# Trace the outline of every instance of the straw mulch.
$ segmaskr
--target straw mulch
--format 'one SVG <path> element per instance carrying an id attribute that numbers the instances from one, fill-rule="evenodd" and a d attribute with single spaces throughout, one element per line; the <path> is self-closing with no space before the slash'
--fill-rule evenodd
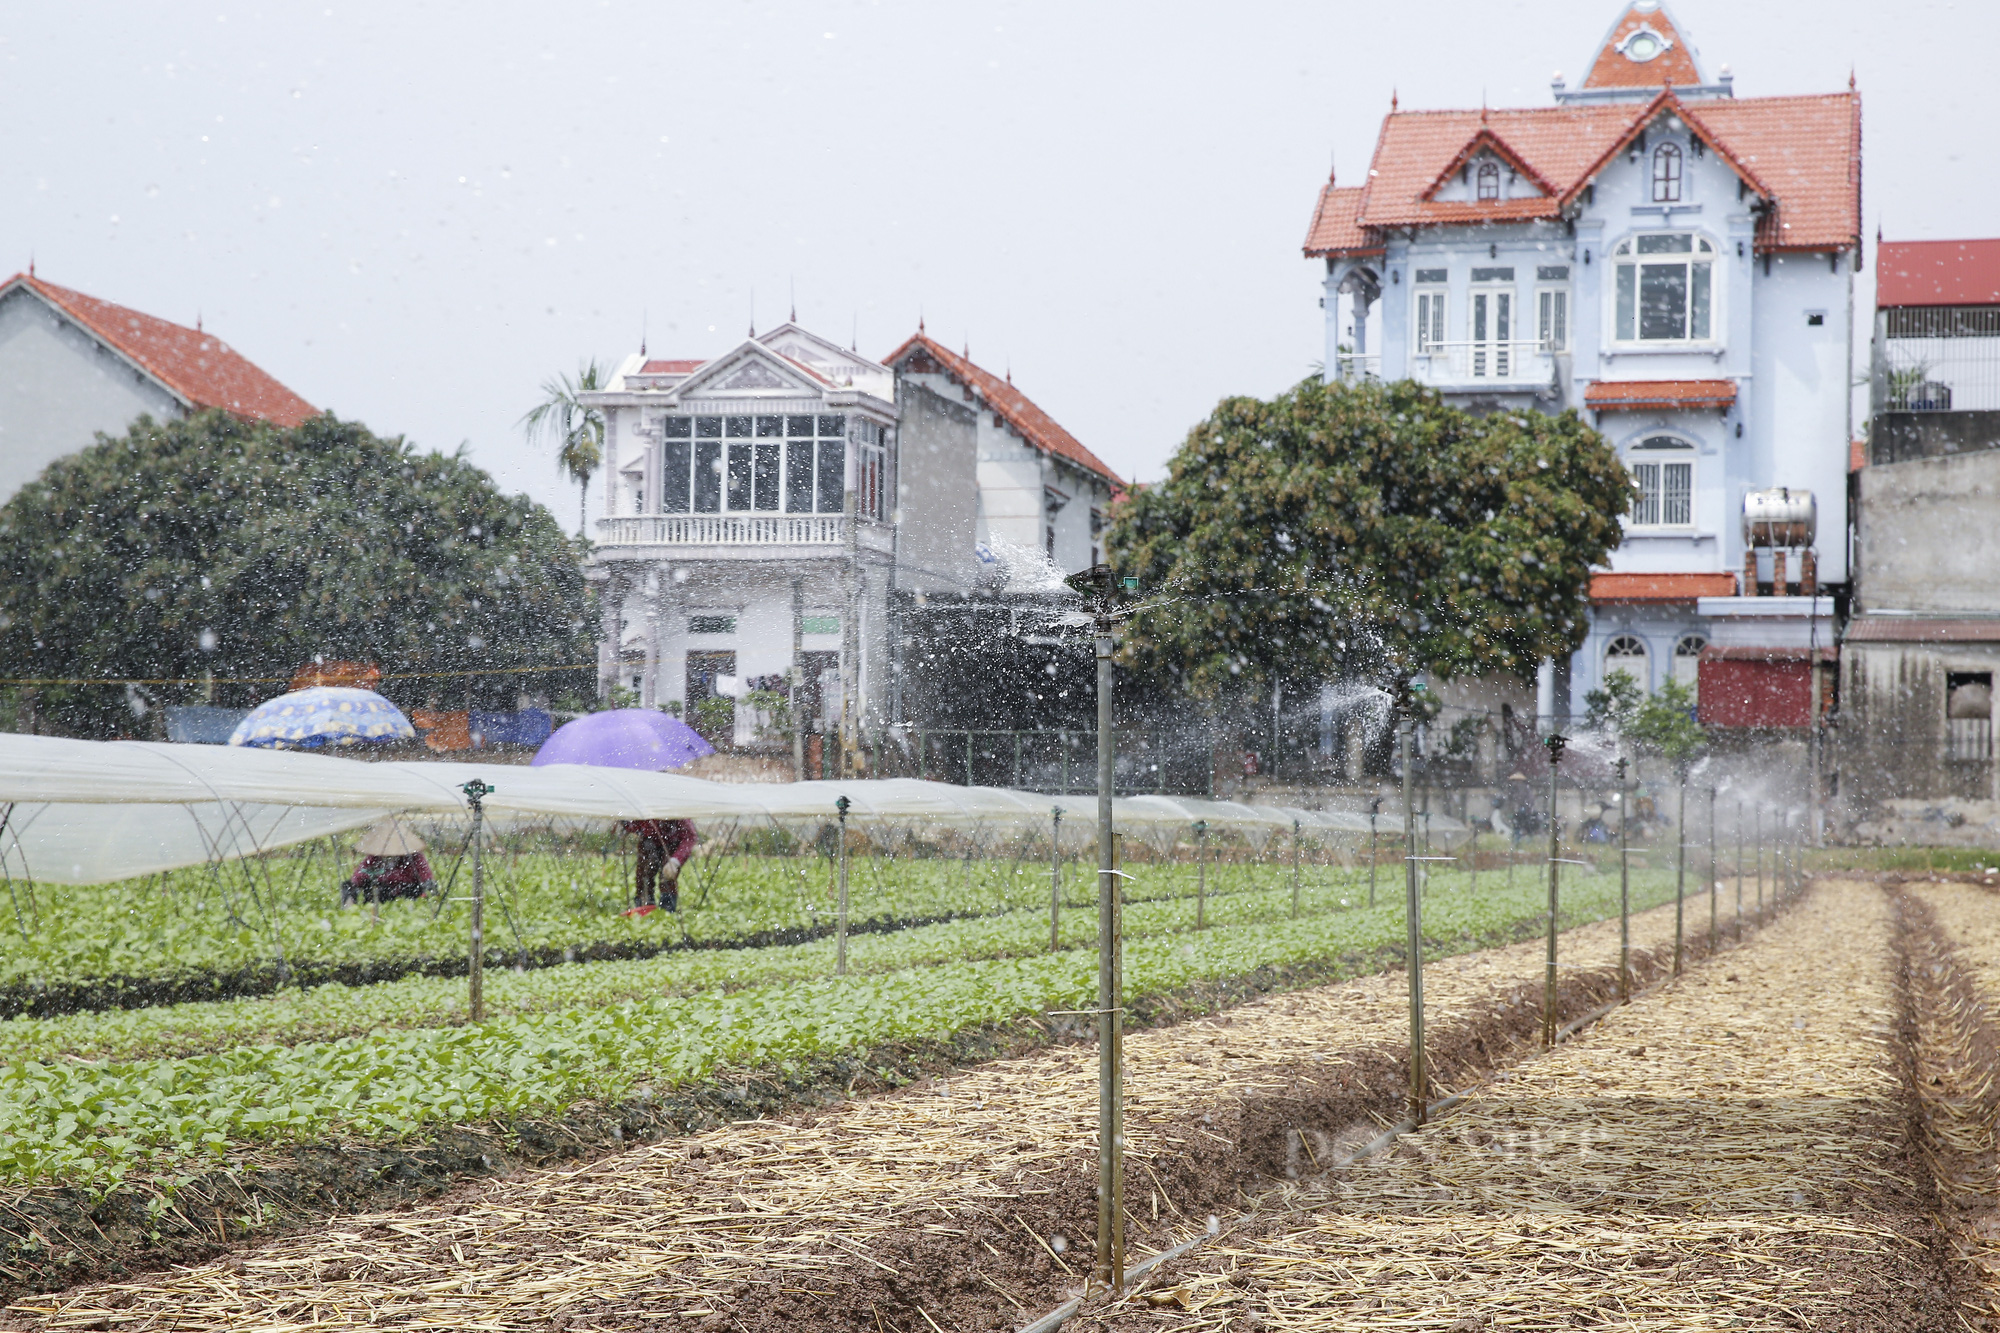
<path id="1" fill-rule="evenodd" d="M 2000 904 L 1992 890 L 1955 884 L 1930 886 L 1897 896 L 1913 1085 L 1923 1112 L 1923 1149 L 1937 1192 L 1968 1322 L 1980 1328 L 2000 1328 L 2000 1146 L 1995 1129 L 2000 1113 L 2000 927 L 1994 920 Z"/>
<path id="2" fill-rule="evenodd" d="M 1896 1007 L 1887 904 L 1877 888 L 1828 884 L 1764 933 L 1612 1015 L 1551 1055 L 1520 1063 L 1427 1130 L 1404 1136 L 1390 1153 L 1288 1188 L 1265 1211 L 1119 1305 L 1092 1312 L 1110 1327 L 1370 1330 L 1604 1327 L 1669 1330 L 1811 1327 L 1934 1329 L 1955 1326 L 1921 1192 L 1900 1147 L 1907 1118 L 1894 1046 Z"/>
<path id="3" fill-rule="evenodd" d="M 569 1170 L 467 1187 L 445 1205 L 334 1220 L 320 1233 L 283 1238 L 215 1263 L 15 1304 L 13 1317 L 34 1328 L 313 1329 L 362 1322 L 430 1329 L 639 1328 L 671 1318 L 710 1328 L 857 1327 L 891 1333 L 1020 1323 L 1074 1289 L 1093 1227 L 1096 1049 L 1070 1045 L 793 1120 L 740 1123 Z M 1286 1117 L 1306 1106 L 1331 1125 L 1395 1112 L 1406 1032 L 1406 977 L 1396 972 L 1247 1004 L 1222 1015 L 1127 1037 L 1128 1193 L 1135 1256 L 1203 1228 L 1208 1214 L 1241 1206 L 1241 1141 L 1283 1157 Z M 1428 1014 L 1446 1074 L 1504 1056 L 1508 1033 L 1533 1033 L 1542 948 L 1529 944 L 1446 960 L 1427 969 Z M 1616 920 L 1567 933 L 1566 972 L 1616 961 Z M 1634 945 L 1671 949 L 1672 906 L 1634 918 Z"/>

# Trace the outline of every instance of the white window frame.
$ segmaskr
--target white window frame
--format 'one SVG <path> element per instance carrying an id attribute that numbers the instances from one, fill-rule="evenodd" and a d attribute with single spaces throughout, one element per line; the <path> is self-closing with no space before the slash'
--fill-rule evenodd
<path id="1" fill-rule="evenodd" d="M 1698 699 L 1699 692 L 1699 663 L 1701 654 L 1708 645 L 1707 636 L 1697 632 L 1687 632 L 1678 636 L 1674 646 L 1671 673 L 1673 679 L 1689 687 Z M 1683 672 L 1683 663 L 1687 663 L 1687 670 Z"/>
<path id="2" fill-rule="evenodd" d="M 1721 250 L 1708 236 L 1696 231 L 1651 231 L 1623 237 L 1606 253 L 1612 279 L 1606 284 L 1607 320 L 1613 344 L 1626 349 L 1664 349 L 1711 346 L 1719 342 L 1723 323 Z M 1674 268 L 1677 264 L 1685 270 L 1685 303 L 1682 309 L 1681 336 L 1673 338 L 1642 338 L 1645 268 Z M 1706 286 L 1708 331 L 1696 334 L 1692 325 L 1701 287 Z M 1650 251 L 1643 253 L 1641 247 L 1658 239 L 1687 239 L 1687 251 Z M 1631 273 L 1631 323 L 1624 319 L 1626 273 Z"/>
<path id="3" fill-rule="evenodd" d="M 1536 338 L 1543 352 L 1558 353 L 1570 351 L 1570 327 L 1572 322 L 1569 301 L 1570 289 L 1567 283 L 1546 283 L 1536 286 L 1535 293 Z M 1551 306 L 1558 308 L 1560 313 L 1556 320 L 1557 335 L 1552 338 L 1549 331 Z"/>
<path id="4" fill-rule="evenodd" d="M 1474 173 L 1474 202 L 1497 202 L 1503 200 L 1505 192 L 1498 163 L 1489 159 L 1479 162 Z M 1493 193 L 1489 196 L 1485 192 L 1488 180 L 1491 181 Z"/>
<path id="5" fill-rule="evenodd" d="M 1605 644 L 1600 657 L 1601 674 L 1599 679 L 1606 683 L 1614 670 L 1623 670 L 1633 677 L 1639 689 L 1646 694 L 1651 694 L 1651 648 L 1641 636 L 1627 631 L 1622 631 L 1611 636 Z M 1638 646 L 1641 651 L 1637 657 L 1639 665 L 1635 672 L 1622 663 L 1632 660 L 1630 654 L 1621 654 L 1621 665 L 1614 667 L 1612 663 L 1612 649 L 1622 643 L 1628 641 Z"/>
<path id="6" fill-rule="evenodd" d="M 1466 366 L 1472 378 L 1511 380 L 1518 370 L 1516 362 L 1520 352 L 1515 334 L 1519 327 L 1518 288 L 1513 280 L 1496 280 L 1476 283 L 1468 288 L 1466 335 L 1468 352 Z M 1479 321 L 1478 304 L 1482 297 L 1487 299 L 1489 318 L 1486 339 L 1478 338 Z M 1494 302 L 1496 297 L 1504 298 L 1504 319 Z M 1505 333 L 1498 327 L 1504 322 Z"/>
<path id="7" fill-rule="evenodd" d="M 1414 355 L 1424 357 L 1442 354 L 1433 350 L 1436 345 L 1448 342 L 1450 335 L 1448 315 L 1449 285 L 1427 284 L 1412 288 L 1412 347 Z"/>
<path id="8" fill-rule="evenodd" d="M 1684 201 L 1686 186 L 1686 154 L 1677 143 L 1669 141 L 1658 144 L 1650 158 L 1651 173 L 1650 186 L 1652 203 L 1679 203 Z"/>
<path id="9" fill-rule="evenodd" d="M 1633 477 L 1634 499 L 1627 516 L 1628 527 L 1642 532 L 1682 532 L 1694 529 L 1696 516 L 1697 450 L 1693 443 L 1675 434 L 1661 433 L 1648 436 L 1624 451 L 1625 466 Z M 1680 497 L 1675 495 L 1669 469 L 1684 469 L 1685 491 Z M 1677 497 L 1685 503 L 1685 518 L 1672 521 L 1669 506 Z M 1671 440 L 1673 444 L 1646 446 L 1653 440 Z"/>

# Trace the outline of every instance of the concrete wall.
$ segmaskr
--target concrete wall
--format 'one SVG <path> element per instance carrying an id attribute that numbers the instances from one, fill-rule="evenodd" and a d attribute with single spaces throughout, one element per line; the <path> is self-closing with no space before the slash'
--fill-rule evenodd
<path id="1" fill-rule="evenodd" d="M 54 461 L 91 445 L 96 432 L 120 436 L 141 413 L 165 420 L 183 414 L 177 399 L 61 316 L 34 293 L 18 287 L 0 302 L 0 501 L 7 499 Z"/>
<path id="2" fill-rule="evenodd" d="M 2000 561 L 1992 535 L 2000 529 L 2000 451 L 1868 466 L 1859 475 L 1857 594 L 1862 611 L 1906 610 L 1951 613 L 2000 611 Z"/>
<path id="3" fill-rule="evenodd" d="M 1986 450 L 2000 449 L 2000 411 L 1989 410 L 1874 413 L 1870 434 L 1870 461 L 1879 464 Z"/>
<path id="4" fill-rule="evenodd" d="M 1840 798 L 1851 819 L 1877 816 L 1883 802 L 1898 799 L 1993 799 L 1993 764 L 1948 760 L 1946 701 L 1948 672 L 2000 672 L 2000 643 L 1936 645 L 1855 642 L 1850 639 L 1842 653 L 1841 715 L 1835 738 L 1840 778 Z"/>
<path id="5" fill-rule="evenodd" d="M 898 586 L 913 592 L 969 592 L 976 576 L 974 551 L 977 519 L 977 414 L 965 404 L 946 398 L 924 384 L 905 379 L 899 387 L 897 519 Z"/>

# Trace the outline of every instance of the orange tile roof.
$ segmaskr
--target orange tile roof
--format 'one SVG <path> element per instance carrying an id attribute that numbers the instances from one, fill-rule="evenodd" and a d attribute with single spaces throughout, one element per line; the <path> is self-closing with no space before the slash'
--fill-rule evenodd
<path id="1" fill-rule="evenodd" d="M 1591 574 L 1590 597 L 1594 604 L 1618 602 L 1631 603 L 1689 602 L 1701 597 L 1735 596 L 1737 591 L 1736 575 L 1732 573 L 1685 573 L 1675 574 L 1609 573 Z"/>
<path id="2" fill-rule="evenodd" d="M 1582 86 L 1586 88 L 1653 87 L 1668 84 L 1688 86 L 1702 83 L 1692 50 L 1662 5 L 1643 9 L 1635 3 L 1615 22 L 1602 45 Z M 1648 26 L 1671 44 L 1666 50 L 1648 62 L 1633 61 L 1615 48 L 1641 26 Z"/>
<path id="3" fill-rule="evenodd" d="M 1323 186 L 1306 247 L 1307 255 L 1357 254 L 1379 249 L 1386 229 L 1561 218 L 1625 147 L 1661 115 L 1672 112 L 1774 205 L 1759 223 L 1757 250 L 1832 250 L 1860 245 L 1860 99 L 1856 92 L 1814 96 L 1684 101 L 1670 89 L 1644 103 L 1578 103 L 1527 109 L 1393 112 L 1383 120 L 1366 184 L 1353 204 L 1347 187 Z M 1543 197 L 1481 203 L 1436 201 L 1428 197 L 1442 176 L 1484 137 L 1497 140 L 1555 192 Z"/>
<path id="4" fill-rule="evenodd" d="M 699 359 L 653 359 L 645 362 L 637 373 L 649 375 L 662 375 L 689 374 L 706 363 Z"/>
<path id="5" fill-rule="evenodd" d="M 1307 256 L 1381 254 L 1381 244 L 1357 223 L 1356 214 L 1363 191 L 1358 187 L 1336 187 L 1330 182 L 1323 191 L 1310 226 L 1304 249 Z"/>
<path id="6" fill-rule="evenodd" d="M 1726 407 L 1736 401 L 1737 389 L 1734 381 L 1725 379 L 1704 379 L 1700 380 L 1659 380 L 1597 381 L 1587 386 L 1584 397 L 1586 406 L 1596 411 L 1620 411 L 1655 409 Z"/>
<path id="7" fill-rule="evenodd" d="M 288 429 L 319 413 L 317 409 L 214 336 L 55 285 L 30 274 L 18 274 L 0 287 L 0 295 L 18 284 L 32 290 L 195 408 L 220 408 L 240 416 L 261 419 Z"/>
<path id="8" fill-rule="evenodd" d="M 925 355 L 940 369 L 969 390 L 1033 446 L 1105 478 L 1116 492 L 1125 488 L 1119 476 L 1007 380 L 994 376 L 968 359 L 943 347 L 920 330 L 883 360 L 883 364 L 898 368 Z"/>
<path id="9" fill-rule="evenodd" d="M 2000 239 L 1880 242 L 1876 260 L 1876 307 L 1971 306 L 2000 305 Z"/>

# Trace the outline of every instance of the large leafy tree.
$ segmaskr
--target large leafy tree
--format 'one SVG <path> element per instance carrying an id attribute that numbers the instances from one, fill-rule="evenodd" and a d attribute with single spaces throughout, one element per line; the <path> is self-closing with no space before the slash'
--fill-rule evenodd
<path id="1" fill-rule="evenodd" d="M 579 485 L 579 540 L 587 538 L 587 491 L 589 480 L 603 462 L 605 423 L 602 411 L 581 401 L 581 394 L 605 389 L 609 374 L 595 359 L 582 363 L 575 377 L 563 373 L 543 381 L 542 400 L 522 416 L 520 424 L 530 443 L 551 442 L 556 446 L 558 468 Z"/>
<path id="2" fill-rule="evenodd" d="M 1315 378 L 1270 401 L 1228 398 L 1186 438 L 1162 484 L 1133 492 L 1120 506 L 1111 539 L 1111 561 L 1121 575 L 1137 575 L 1147 598 L 1132 624 L 1131 650 L 1139 665 L 1200 696 L 1222 697 L 1276 682 L 1372 679 L 1400 690 L 1414 675 L 1530 674 L 1540 660 L 1572 651 L 1585 636 L 1589 573 L 1618 543 L 1630 482 L 1610 446 L 1575 415 L 1506 410 L 1479 416 L 1448 406 L 1436 392 L 1413 383 L 1324 384 Z"/>
<path id="3" fill-rule="evenodd" d="M 71 679 L 132 678 L 160 682 L 222 679 L 218 701 L 248 704 L 283 687 L 228 681 L 285 675 L 314 658 L 376 661 L 389 673 L 491 672 L 589 661 L 588 606 L 576 549 L 546 509 L 524 497 L 506 495 L 464 457 L 426 453 L 325 414 L 288 431 L 212 411 L 162 425 L 144 417 L 127 432 L 53 464 L 0 509 L 0 652 L 12 677 Z M 38 686 L 41 712 L 65 730 L 98 734 L 132 727 L 129 695 L 96 684 Z M 464 681 L 436 675 L 397 684 L 395 697 L 464 699 Z M 560 677 L 510 676 L 490 691 L 511 699 L 517 681 L 561 689 L 578 684 L 572 671 Z M 164 683 L 145 687 L 158 702 L 194 699 L 198 686 Z"/>

